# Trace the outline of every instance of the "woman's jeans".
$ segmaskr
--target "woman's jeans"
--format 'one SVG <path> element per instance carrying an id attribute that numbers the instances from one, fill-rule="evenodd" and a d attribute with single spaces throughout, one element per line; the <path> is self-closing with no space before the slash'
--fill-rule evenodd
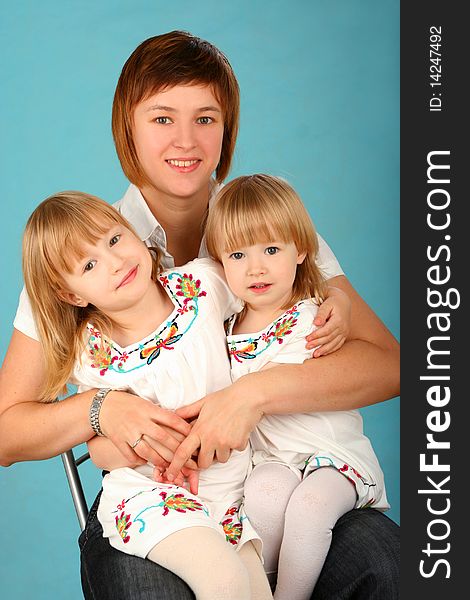
<path id="1" fill-rule="evenodd" d="M 399 527 L 385 515 L 372 509 L 356 509 L 345 514 L 334 527 L 331 547 L 311 600 L 397 600 L 399 596 Z M 85 600 L 194 600 L 194 594 L 184 582 L 171 572 L 148 560 L 126 554 L 111 547 L 107 539 L 102 537 L 102 529 L 96 514 L 99 500 L 98 496 L 90 511 L 86 527 L 80 536 L 82 586 Z"/>

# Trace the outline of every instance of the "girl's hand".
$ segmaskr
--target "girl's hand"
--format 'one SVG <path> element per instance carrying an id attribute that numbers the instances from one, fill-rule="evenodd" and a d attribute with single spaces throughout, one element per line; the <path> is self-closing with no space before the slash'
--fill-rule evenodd
<path id="1" fill-rule="evenodd" d="M 100 426 L 105 436 L 109 439 L 131 464 L 142 464 L 146 462 L 165 468 L 180 445 L 182 439 L 178 434 L 184 437 L 190 433 L 191 427 L 184 419 L 171 411 L 160 407 L 151 402 L 129 393 L 121 391 L 113 390 L 108 394 L 103 403 L 100 412 Z M 133 448 L 131 447 L 137 440 L 141 440 Z"/>
<path id="2" fill-rule="evenodd" d="M 332 353 L 339 349 L 345 342 L 349 335 L 351 322 L 351 302 L 347 294 L 338 288 L 333 287 L 329 287 L 327 297 L 319 307 L 318 311 L 313 323 L 317 328 L 310 334 L 306 338 L 307 342 L 306 349 L 312 349 L 317 347 L 312 356 L 316 358 Z"/>
<path id="3" fill-rule="evenodd" d="M 232 449 L 241 450 L 246 448 L 250 434 L 262 417 L 262 412 L 253 404 L 252 397 L 245 385 L 241 377 L 236 383 L 224 389 L 211 394 L 197 402 L 177 410 L 177 414 L 185 419 L 198 418 L 192 425 L 191 432 L 176 450 L 173 460 L 164 475 L 172 482 L 188 459 L 192 457 L 198 449 L 198 468 L 207 468 L 216 460 L 223 463 L 228 461 Z"/>
<path id="4" fill-rule="evenodd" d="M 153 478 L 156 482 L 177 485 L 181 487 L 189 488 L 190 492 L 196 495 L 198 494 L 199 472 L 198 470 L 183 467 L 179 474 L 175 477 L 174 481 L 169 481 L 159 467 L 155 467 L 153 475 Z"/>

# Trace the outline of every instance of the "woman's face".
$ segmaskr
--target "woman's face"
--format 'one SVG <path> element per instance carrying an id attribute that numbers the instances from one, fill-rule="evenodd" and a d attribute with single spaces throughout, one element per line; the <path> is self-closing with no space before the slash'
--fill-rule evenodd
<path id="1" fill-rule="evenodd" d="M 207 193 L 209 180 L 220 159 L 224 127 L 222 109 L 210 86 L 194 85 L 178 85 L 160 92 L 139 103 L 135 108 L 133 136 L 138 158 L 143 169 L 155 190 L 168 196 L 189 198 L 200 193 Z"/>

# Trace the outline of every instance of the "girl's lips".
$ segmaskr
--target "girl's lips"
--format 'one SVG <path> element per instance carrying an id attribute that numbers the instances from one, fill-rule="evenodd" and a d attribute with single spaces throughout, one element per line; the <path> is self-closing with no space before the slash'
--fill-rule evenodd
<path id="1" fill-rule="evenodd" d="M 126 276 L 123 279 L 118 286 L 118 289 L 132 282 L 135 278 L 137 274 L 138 267 L 136 266 L 128 272 Z"/>
<path id="2" fill-rule="evenodd" d="M 166 159 L 166 163 L 174 170 L 180 173 L 189 173 L 194 171 L 198 168 L 201 163 L 201 159 L 191 159 Z"/>
<path id="3" fill-rule="evenodd" d="M 249 288 L 249 290 L 257 294 L 261 294 L 266 292 L 271 288 L 272 284 L 268 283 L 258 283 L 251 285 Z"/>

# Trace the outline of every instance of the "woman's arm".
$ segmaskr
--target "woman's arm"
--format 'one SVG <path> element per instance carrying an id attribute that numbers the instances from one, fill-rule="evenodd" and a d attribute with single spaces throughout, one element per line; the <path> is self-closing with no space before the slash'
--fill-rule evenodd
<path id="1" fill-rule="evenodd" d="M 139 465 L 145 464 L 145 461 L 136 456 L 136 460 L 132 462 L 127 459 L 108 438 L 104 437 L 96 436 L 87 441 L 87 446 L 92 462 L 100 469 L 108 471 L 123 467 L 135 467 Z"/>
<path id="2" fill-rule="evenodd" d="M 45 403 L 37 401 L 45 373 L 43 352 L 40 343 L 15 329 L 0 372 L 0 465 L 7 466 L 19 461 L 44 459 L 52 457 L 92 438 L 94 434 L 89 422 L 89 408 L 96 389 L 74 395 L 55 403 Z M 190 425 L 172 412 L 163 409 L 143 399 L 124 392 L 112 391 L 103 403 L 100 415 L 101 429 L 132 465 L 139 458 L 157 465 L 161 458 L 149 444 L 139 444 L 133 451 L 128 444 L 145 434 L 173 451 L 180 443 L 162 425 L 186 435 L 190 432 Z"/>
<path id="3" fill-rule="evenodd" d="M 91 438 L 94 434 L 88 421 L 85 417 L 94 395 L 93 391 L 74 396 L 61 403 L 44 403 L 36 401 L 39 395 L 44 376 L 44 358 L 40 343 L 15 329 L 0 372 L 0 465 L 8 466 L 17 461 L 42 459 L 49 458 Z"/>
<path id="4" fill-rule="evenodd" d="M 230 449 L 241 449 L 246 446 L 250 434 L 264 414 L 272 414 L 355 409 L 376 403 L 399 395 L 399 345 L 390 332 L 354 289 L 344 275 L 329 280 L 328 284 L 346 291 L 351 301 L 351 327 L 348 340 L 338 351 L 318 359 L 307 360 L 301 365 L 280 365 L 276 368 L 252 373 L 241 378 L 231 386 L 208 396 L 199 402 L 178 411 L 185 419 L 199 415 L 191 433 L 178 449 L 168 471 L 169 476 L 178 471 L 188 456 L 200 447 L 198 464 L 202 468 L 208 467 L 215 455 L 222 462 Z"/>
<path id="5" fill-rule="evenodd" d="M 135 467 L 148 462 L 136 454 L 134 460 L 129 460 L 107 437 L 101 436 L 93 436 L 87 443 L 88 448 L 92 462 L 99 468 L 108 471 L 118 468 L 125 467 Z M 164 429 L 174 438 L 171 449 L 145 435 L 143 436 L 138 445 L 146 445 L 157 453 L 158 460 L 152 464 L 160 470 L 163 470 L 167 468 L 173 457 L 174 452 L 186 436 L 170 428 L 160 425 Z M 185 469 L 197 469 L 197 465 L 195 461 L 191 459 L 185 464 Z M 149 452 L 145 448 L 141 448 L 141 452 Z"/>

